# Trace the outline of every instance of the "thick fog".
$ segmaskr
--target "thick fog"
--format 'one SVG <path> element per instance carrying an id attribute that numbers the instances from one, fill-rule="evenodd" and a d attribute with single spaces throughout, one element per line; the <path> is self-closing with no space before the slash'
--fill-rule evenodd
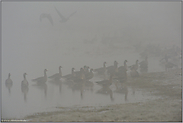
<path id="1" fill-rule="evenodd" d="M 62 74 L 65 75 L 71 73 L 71 68 L 74 67 L 77 71 L 86 64 L 91 68 L 95 68 L 102 67 L 103 62 L 106 61 L 108 66 L 112 65 L 115 59 L 119 62 L 119 66 L 123 65 L 123 61 L 127 58 L 129 66 L 130 65 L 134 64 L 136 59 L 140 60 L 139 53 L 135 52 L 133 45 L 141 42 L 143 46 L 150 44 L 159 45 L 162 49 L 175 45 L 180 47 L 181 41 L 181 2 L 3 2 L 2 3 L 2 102 L 3 108 L 2 115 L 6 118 L 15 118 L 39 111 L 45 110 L 47 108 L 58 106 L 69 106 L 81 104 L 80 100 L 75 95 L 70 98 L 66 97 L 72 94 L 67 89 L 63 90 L 62 96 L 58 98 L 53 96 L 55 92 L 55 88 L 58 90 L 56 86 L 47 85 L 47 103 L 44 103 L 44 89 L 38 91 L 32 86 L 33 82 L 31 80 L 38 77 L 43 76 L 43 70 L 48 69 L 47 75 L 49 76 L 58 72 L 58 67 L 62 65 Z M 29 90 L 27 98 L 27 103 L 24 102 L 23 96 L 20 87 L 24 72 L 28 73 L 27 80 L 29 83 Z M 11 96 L 9 95 L 4 83 L 8 77 L 8 73 L 11 73 L 11 78 L 13 82 L 13 86 L 11 90 Z M 148 61 L 153 63 L 154 66 L 149 66 L 149 71 L 161 71 L 165 69 L 161 69 L 155 61 Z M 53 26 L 48 18 L 44 18 L 40 21 L 41 14 L 43 13 L 50 14 L 53 21 Z M 65 22 L 60 22 L 61 18 L 57 12 L 56 9 L 65 17 L 71 17 Z M 94 100 L 87 101 L 82 103 L 86 105 L 88 104 L 95 105 L 95 103 L 90 103 Z M 123 48 L 121 51 L 114 48 L 118 46 Z M 108 41 L 108 39 L 115 38 L 116 36 L 116 41 Z M 105 101 L 104 104 L 110 104 L 110 102 Z M 96 100 L 102 98 L 96 96 Z M 42 104 L 43 108 L 38 108 Z M 62 102 L 63 98 L 67 100 Z M 103 42 L 107 41 L 107 45 Z M 32 111 L 25 113 L 28 110 Z M 116 98 L 116 103 L 118 103 Z"/>

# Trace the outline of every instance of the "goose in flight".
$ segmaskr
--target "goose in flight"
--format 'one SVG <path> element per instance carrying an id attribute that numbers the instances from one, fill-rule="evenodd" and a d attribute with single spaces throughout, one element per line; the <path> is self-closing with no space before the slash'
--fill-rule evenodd
<path id="1" fill-rule="evenodd" d="M 62 20 L 59 21 L 63 23 L 68 21 L 70 17 L 74 15 L 74 13 L 75 15 L 77 11 L 73 12 L 72 14 L 67 17 L 65 17 L 58 11 L 56 7 L 55 8 L 55 9 Z"/>
<path id="2" fill-rule="evenodd" d="M 42 19 L 47 18 L 50 22 L 52 25 L 53 27 L 53 20 L 50 14 L 44 13 L 43 12 L 40 16 L 40 21 L 42 21 Z"/>

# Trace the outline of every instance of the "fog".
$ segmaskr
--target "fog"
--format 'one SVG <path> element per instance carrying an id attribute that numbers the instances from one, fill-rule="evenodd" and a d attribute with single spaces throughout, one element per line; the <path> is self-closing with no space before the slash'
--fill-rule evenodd
<path id="1" fill-rule="evenodd" d="M 72 93 L 66 85 L 62 84 L 61 96 L 60 94 L 58 85 L 56 86 L 47 82 L 47 90 L 45 93 L 45 88 L 37 88 L 31 85 L 35 84 L 31 80 L 38 77 L 43 76 L 43 70 L 48 69 L 47 75 L 49 76 L 58 73 L 58 67 L 63 66 L 62 73 L 64 75 L 71 73 L 71 68 L 74 67 L 77 71 L 86 64 L 91 68 L 97 68 L 102 67 L 103 62 L 106 61 L 108 66 L 113 65 L 114 60 L 119 61 L 119 66 L 123 65 L 124 60 L 128 59 L 128 65 L 134 64 L 136 59 L 141 60 L 139 53 L 135 51 L 133 45 L 137 44 L 141 42 L 144 47 L 149 44 L 158 45 L 163 49 L 166 47 L 170 47 L 173 45 L 180 46 L 181 42 L 181 2 L 3 2 L 2 3 L 2 108 L 2 118 L 17 118 L 40 111 L 50 110 L 54 107 L 59 106 L 88 105 L 105 105 L 110 104 L 125 103 L 125 98 L 117 94 L 113 94 L 115 98 L 115 101 L 110 100 L 110 96 L 103 97 L 102 95 L 97 96 L 96 91 L 101 88 L 95 84 L 93 92 L 87 90 L 82 100 L 80 97 L 80 91 Z M 23 79 L 23 73 L 28 73 L 27 80 L 29 83 L 29 89 L 26 100 L 21 91 L 21 82 Z M 156 59 L 149 57 L 149 72 L 165 71 L 159 66 L 159 63 Z M 8 73 L 11 73 L 11 77 L 13 84 L 10 95 L 5 85 L 5 81 L 8 77 Z M 132 88 L 129 88 L 129 102 L 135 102 L 141 99 L 141 91 L 135 93 L 140 97 L 138 98 L 132 98 Z M 74 15 L 70 16 L 69 20 L 64 23 L 60 22 L 61 18 L 54 8 L 55 6 L 64 17 L 69 17 L 72 13 L 76 11 Z M 50 14 L 53 20 L 53 27 L 47 18 L 43 18 L 40 22 L 40 15 L 43 13 Z M 119 50 L 115 47 L 122 47 Z M 111 39 L 116 39 L 115 41 L 111 41 Z M 96 77 L 93 81 L 98 80 Z M 106 42 L 109 38 L 110 42 Z M 148 96 L 147 99 L 152 97 Z M 99 100 L 103 98 L 105 100 Z"/>

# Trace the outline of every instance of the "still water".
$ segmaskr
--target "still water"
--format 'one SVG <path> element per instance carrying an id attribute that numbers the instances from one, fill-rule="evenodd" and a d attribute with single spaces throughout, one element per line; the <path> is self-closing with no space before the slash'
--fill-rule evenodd
<path id="1" fill-rule="evenodd" d="M 130 87 L 117 91 L 113 84 L 106 92 L 104 88 L 103 93 L 101 87 L 95 84 L 95 81 L 102 80 L 101 78 L 93 77 L 90 84 L 86 85 L 82 88 L 74 89 L 63 82 L 61 84 L 57 84 L 47 81 L 45 86 L 34 86 L 35 83 L 31 81 L 32 79 L 43 76 L 43 70 L 48 69 L 47 75 L 50 76 L 58 72 L 58 67 L 62 65 L 62 75 L 71 74 L 71 68 L 73 67 L 78 70 L 85 65 L 89 66 L 91 68 L 97 68 L 102 67 L 104 61 L 106 61 L 108 66 L 113 65 L 114 60 L 118 61 L 119 66 L 123 65 L 124 60 L 127 59 L 129 65 L 135 64 L 136 60 L 142 61 L 138 53 L 134 52 L 133 49 L 124 48 L 118 49 L 111 49 L 101 43 L 101 39 L 99 37 L 94 44 L 84 44 L 83 41 L 84 38 L 80 38 L 83 32 L 77 32 L 73 33 L 72 37 L 69 37 L 69 32 L 66 32 L 55 29 L 46 30 L 41 27 L 37 28 L 33 27 L 20 28 L 22 33 L 26 30 L 28 30 L 31 32 L 24 35 L 14 32 L 14 40 L 5 35 L 3 37 L 6 41 L 3 40 L 2 45 L 2 111 L 2 118 L 5 119 L 21 118 L 28 115 L 38 112 L 49 111 L 54 111 L 56 106 L 57 107 L 84 106 L 93 106 L 125 103 L 134 102 L 139 102 L 147 100 L 152 98 L 152 96 L 143 93 L 139 90 L 135 90 Z M 158 60 L 153 58 L 149 58 L 149 72 L 154 72 L 163 70 L 159 65 Z M 23 79 L 23 73 L 27 72 L 27 79 L 29 83 L 29 88 L 23 93 L 21 89 L 21 83 Z M 5 81 L 8 77 L 8 73 L 11 73 L 11 78 L 13 82 L 13 85 L 10 93 L 5 85 Z M 125 47 L 124 43 L 121 47 Z M 91 83 L 92 87 L 89 87 Z"/>
<path id="2" fill-rule="evenodd" d="M 113 84 L 109 89 L 104 89 L 95 83 L 95 81 L 103 80 L 100 78 L 94 77 L 89 84 L 85 84 L 84 87 L 73 88 L 68 85 L 61 79 L 60 84 L 52 82 L 51 83 L 49 78 L 47 82 L 44 86 L 36 86 L 34 82 L 31 81 L 32 79 L 43 75 L 43 69 L 46 68 L 48 69 L 47 75 L 49 76 L 58 72 L 58 66 L 60 65 L 64 68 L 62 69 L 63 75 L 71 73 L 70 72 L 71 67 L 75 67 L 79 71 L 79 67 L 86 65 L 92 66 L 92 68 L 96 68 L 102 66 L 102 58 L 95 59 L 90 57 L 85 56 L 72 57 L 64 56 L 60 55 L 57 60 L 51 59 L 50 61 L 51 56 L 48 56 L 49 59 L 43 57 L 39 60 L 35 59 L 37 61 L 37 65 L 35 67 L 29 60 L 25 60 L 26 63 L 22 64 L 17 61 L 15 65 L 9 71 L 11 71 L 11 78 L 13 81 L 13 87 L 11 88 L 11 92 L 9 92 L 4 83 L 8 76 L 8 72 L 5 68 L 9 67 L 4 67 L 3 75 L 2 92 L 2 118 L 21 118 L 28 115 L 38 112 L 48 111 L 52 111 L 56 110 L 55 107 L 59 107 L 82 106 L 102 106 L 112 104 L 116 104 L 134 102 L 140 102 L 145 101 L 149 99 L 155 99 L 148 94 L 144 93 L 139 90 L 132 89 L 131 87 L 122 88 L 122 90 L 116 90 L 116 88 Z M 23 73 L 25 72 L 28 74 L 27 79 L 29 83 L 29 87 L 27 92 L 23 93 L 21 89 L 21 82 L 23 79 Z M 115 57 L 107 58 L 104 60 L 109 62 L 111 66 L 114 59 L 120 61 L 120 65 L 122 65 L 124 59 L 120 60 L 119 56 Z M 158 71 L 161 69 L 158 67 L 150 67 L 149 70 L 152 71 Z M 135 59 L 128 58 L 128 61 L 135 61 Z M 51 64 L 46 67 L 42 67 L 46 64 Z M 131 57 L 135 56 L 133 53 Z M 81 61 L 77 58 L 81 59 Z M 130 55 L 127 56 L 130 57 Z M 133 64 L 133 62 L 130 63 Z"/>

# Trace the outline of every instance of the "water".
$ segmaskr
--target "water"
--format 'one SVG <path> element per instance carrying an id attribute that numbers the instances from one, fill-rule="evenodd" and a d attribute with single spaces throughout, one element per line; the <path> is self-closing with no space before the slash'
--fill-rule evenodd
<path id="1" fill-rule="evenodd" d="M 104 61 L 106 61 L 108 66 L 113 65 L 114 60 L 118 61 L 119 66 L 123 65 L 124 59 L 128 60 L 128 65 L 134 64 L 137 59 L 141 60 L 138 53 L 135 52 L 131 45 L 126 42 L 114 45 L 123 48 L 119 49 L 111 48 L 101 43 L 102 37 L 98 35 L 94 44 L 83 44 L 84 39 L 92 40 L 87 35 L 91 36 L 96 35 L 95 29 L 86 31 L 77 27 L 73 27 L 68 24 L 51 27 L 52 26 L 42 24 L 37 20 L 30 23 L 24 22 L 23 24 L 17 21 L 19 24 L 8 23 L 7 25 L 3 20 L 2 43 L 2 114 L 2 118 L 20 118 L 38 112 L 55 110 L 55 107 L 66 107 L 78 105 L 81 106 L 91 106 L 115 104 L 144 101 L 153 98 L 149 95 L 143 94 L 140 90 L 136 90 L 134 95 L 133 89 L 129 87 L 127 88 L 128 92 L 125 97 L 125 92 L 119 93 L 115 92 L 115 86 L 110 87 L 113 94 L 107 93 L 106 94 L 96 93 L 102 88 L 94 83 L 100 78 L 95 78 L 91 80 L 94 84 L 93 89 L 83 88 L 83 90 L 73 90 L 63 83 L 59 86 L 49 82 L 43 87 L 32 86 L 35 84 L 31 80 L 38 77 L 43 76 L 43 69 L 48 69 L 47 75 L 49 76 L 58 72 L 58 68 L 60 65 L 63 67 L 62 71 L 63 75 L 71 73 L 71 68 L 73 67 L 78 70 L 85 65 L 95 68 L 102 67 Z M 149 72 L 154 72 L 163 70 L 159 65 L 158 59 L 149 58 Z M 28 73 L 27 79 L 29 83 L 29 90 L 25 97 L 21 90 L 21 82 L 23 79 L 23 73 Z M 5 81 L 8 77 L 8 73 L 11 73 L 11 78 L 13 82 L 13 86 L 11 89 L 11 94 L 5 86 Z M 84 27 L 88 29 L 90 27 Z M 83 94 L 81 97 L 81 91 Z"/>
<path id="2" fill-rule="evenodd" d="M 3 42 L 2 81 L 2 118 L 21 118 L 27 115 L 32 114 L 36 112 L 49 111 L 54 111 L 56 107 L 67 107 L 79 105 L 80 106 L 94 106 L 125 103 L 132 102 L 138 102 L 145 101 L 149 99 L 153 99 L 153 97 L 149 95 L 136 90 L 134 95 L 133 88 L 127 87 L 128 92 L 126 95 L 125 92 L 119 93 L 115 92 L 115 86 L 113 85 L 110 87 L 112 91 L 112 98 L 109 92 L 105 93 L 107 94 L 96 93 L 102 88 L 94 83 L 96 80 L 102 80 L 99 78 L 94 78 L 90 81 L 94 82 L 93 90 L 85 86 L 82 90 L 73 90 L 63 83 L 60 86 L 53 83 L 47 82 L 44 87 L 38 87 L 33 85 L 35 84 L 31 80 L 37 77 L 43 76 L 43 71 L 45 68 L 48 69 L 47 75 L 49 76 L 54 74 L 58 72 L 58 68 L 60 65 L 63 67 L 62 71 L 63 75 L 70 74 L 72 66 L 77 70 L 78 70 L 85 65 L 95 68 L 102 67 L 103 62 L 106 61 L 108 66 L 112 65 L 115 59 L 119 62 L 119 66 L 123 65 L 124 60 L 127 59 L 128 61 L 128 65 L 134 64 L 137 58 L 140 60 L 138 53 L 128 50 L 110 50 L 109 53 L 98 55 L 96 52 L 96 46 L 101 46 L 101 54 L 109 49 L 100 44 L 100 40 L 95 44 L 91 45 L 87 44 L 83 44 L 83 42 L 79 40 L 75 40 L 75 42 L 71 41 L 75 39 L 67 39 L 67 36 L 65 36 L 66 40 L 59 41 L 59 32 L 51 30 L 57 35 L 52 38 L 58 38 L 54 40 L 47 39 L 46 41 L 41 40 L 37 40 L 38 42 L 30 40 L 23 42 L 16 40 L 16 43 L 12 41 Z M 27 79 L 29 83 L 29 89 L 27 94 L 25 97 L 21 90 L 21 82 L 23 79 L 23 73 L 25 72 L 28 74 Z M 151 72 L 162 71 L 162 68 L 160 68 L 156 59 L 150 58 L 149 61 L 149 71 Z M 11 94 L 5 86 L 5 81 L 8 77 L 8 73 L 11 73 L 11 78 L 13 81 L 13 86 L 11 89 Z M 86 54 L 87 50 L 91 55 Z M 82 93 L 83 95 L 81 97 L 81 91 L 83 91 Z M 15 43 L 11 46 L 10 43 Z M 39 31 L 36 28 L 35 31 Z M 56 44 L 52 43 L 55 41 Z M 22 36 L 26 39 L 26 37 Z"/>

